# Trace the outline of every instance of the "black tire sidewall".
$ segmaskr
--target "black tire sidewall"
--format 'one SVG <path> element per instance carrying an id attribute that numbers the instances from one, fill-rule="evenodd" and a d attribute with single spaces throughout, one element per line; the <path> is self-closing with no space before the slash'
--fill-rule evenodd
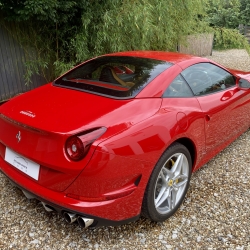
<path id="1" fill-rule="evenodd" d="M 143 204 L 142 214 L 146 217 L 147 217 L 153 221 L 161 222 L 167 219 L 175 213 L 178 209 L 182 203 L 188 190 L 191 176 L 192 168 L 192 161 L 191 156 L 187 148 L 183 145 L 179 143 L 175 143 L 169 147 L 163 154 L 155 166 L 148 183 L 147 186 L 144 197 Z M 189 165 L 189 172 L 187 184 L 181 198 L 180 199 L 173 210 L 166 214 L 162 214 L 157 211 L 154 204 L 154 199 L 155 185 L 158 178 L 160 172 L 165 162 L 172 156 L 177 153 L 183 153 L 186 157 L 188 161 Z"/>

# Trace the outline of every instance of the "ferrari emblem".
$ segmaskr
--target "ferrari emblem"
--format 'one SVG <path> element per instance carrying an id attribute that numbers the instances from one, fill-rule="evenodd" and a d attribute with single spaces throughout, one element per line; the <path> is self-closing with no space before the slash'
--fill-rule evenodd
<path id="1" fill-rule="evenodd" d="M 21 138 L 21 132 L 19 131 L 16 136 L 18 143 L 20 142 Z"/>
<path id="2" fill-rule="evenodd" d="M 173 179 L 169 180 L 168 185 L 169 186 L 171 187 L 172 185 L 173 187 L 174 181 L 172 180 Z"/>

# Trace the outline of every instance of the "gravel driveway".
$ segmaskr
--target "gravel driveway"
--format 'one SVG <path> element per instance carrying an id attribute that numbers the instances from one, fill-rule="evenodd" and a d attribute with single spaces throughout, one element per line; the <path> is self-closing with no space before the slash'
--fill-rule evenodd
<path id="1" fill-rule="evenodd" d="M 0 249 L 130 249 L 234 249 L 250 249 L 250 133 L 250 129 L 242 136 L 204 166 L 192 176 L 190 188 L 186 198 L 183 204 L 176 214 L 164 223 L 153 223 L 145 219 L 129 224 L 117 227 L 110 227 L 84 230 L 77 225 L 68 225 L 63 218 L 56 214 L 46 212 L 38 201 L 27 199 L 20 190 L 12 186 L 4 175 L 0 174 L 0 188 L 1 192 L 0 205 Z M 210 58 L 226 66 L 250 71 L 250 58 L 244 50 L 231 50 L 224 52 L 214 52 Z"/>

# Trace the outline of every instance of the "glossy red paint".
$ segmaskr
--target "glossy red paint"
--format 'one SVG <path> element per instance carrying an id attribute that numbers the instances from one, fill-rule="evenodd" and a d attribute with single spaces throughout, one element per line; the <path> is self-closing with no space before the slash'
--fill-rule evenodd
<path id="1" fill-rule="evenodd" d="M 39 183 L 52 189 L 59 191 L 63 191 L 80 173 L 89 161 L 94 150 L 92 146 L 90 151 L 82 161 L 78 162 L 71 161 L 67 158 L 63 149 L 66 141 L 69 136 L 94 128 L 101 127 L 107 127 L 108 129 L 104 135 L 95 142 L 93 146 L 97 145 L 102 141 L 119 132 L 125 130 L 139 122 L 155 114 L 158 110 L 161 104 L 161 99 L 152 100 L 148 99 L 140 100 L 115 100 L 76 91 L 70 91 L 67 89 L 56 88 L 49 84 L 35 90 L 15 98 L 10 102 L 3 106 L 3 111 L 8 118 L 3 117 L 0 121 L 0 137 L 7 147 L 24 156 L 40 164 L 41 168 Z M 34 118 L 21 114 L 21 110 L 30 110 L 29 103 L 33 103 L 32 110 L 36 110 Z M 18 143 L 16 143 L 16 132 L 21 131 L 23 139 Z M 46 103 L 42 104 L 36 101 L 40 96 L 46 96 Z M 87 107 L 93 101 L 95 112 Z M 8 109 L 9 103 L 13 103 L 12 109 Z M 65 121 L 65 114 L 69 114 Z M 57 96 L 57 100 L 55 102 L 55 96 Z M 126 111 L 126 116 L 123 115 Z M 24 126 L 23 124 L 29 124 Z"/>
<path id="2" fill-rule="evenodd" d="M 160 157 L 171 144 L 177 141 L 188 147 L 192 156 L 193 164 L 193 171 L 199 168 L 249 127 L 250 123 L 250 90 L 241 88 L 237 84 L 233 87 L 213 94 L 196 97 L 170 98 L 161 98 L 164 92 L 175 78 L 185 69 L 194 64 L 211 61 L 207 59 L 174 53 L 147 51 L 113 53 L 108 56 L 129 56 L 162 60 L 174 64 L 157 76 L 133 98 L 117 99 L 77 90 L 55 86 L 51 83 L 14 98 L 0 107 L 0 168 L 2 172 L 23 189 L 33 194 L 43 201 L 69 211 L 92 218 L 103 219 L 113 222 L 125 221 L 133 217 L 137 218 L 141 211 L 142 201 L 147 184 L 153 169 Z M 106 132 L 99 137 L 92 143 L 86 156 L 81 161 L 72 161 L 65 152 L 65 143 L 70 136 L 101 127 L 107 128 Z M 40 165 L 39 177 L 37 181 L 12 166 L 4 160 L 6 147 L 31 160 Z M 241 78 L 250 79 L 250 73 L 231 70 L 227 70 L 235 76 L 236 82 Z M 113 86 L 122 92 L 125 88 L 121 86 Z M 16 136 L 19 131 L 22 139 L 18 142 Z M 102 87 L 103 83 L 97 82 L 98 86 Z"/>

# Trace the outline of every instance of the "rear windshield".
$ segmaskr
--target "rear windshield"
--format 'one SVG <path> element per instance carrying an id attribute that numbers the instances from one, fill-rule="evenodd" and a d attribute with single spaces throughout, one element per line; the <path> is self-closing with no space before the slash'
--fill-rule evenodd
<path id="1" fill-rule="evenodd" d="M 99 57 L 80 65 L 56 80 L 55 79 L 54 85 L 75 89 L 98 94 L 105 95 L 117 98 L 130 98 L 135 96 L 151 81 L 158 75 L 173 64 L 163 61 L 145 58 L 118 56 L 102 56 L 104 57 Z"/>

